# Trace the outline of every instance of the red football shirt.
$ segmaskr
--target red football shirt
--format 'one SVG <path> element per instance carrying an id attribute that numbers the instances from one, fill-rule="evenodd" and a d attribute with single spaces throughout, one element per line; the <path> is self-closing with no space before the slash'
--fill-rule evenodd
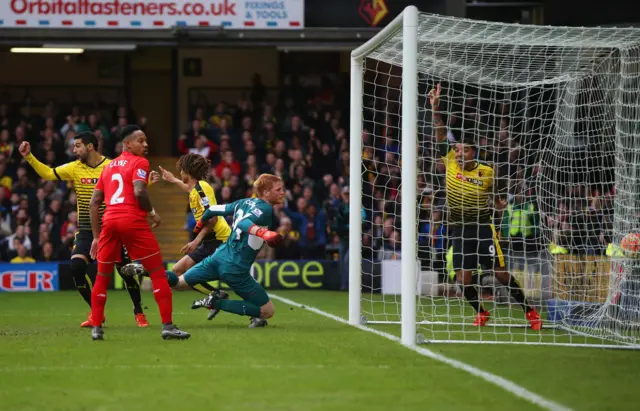
<path id="1" fill-rule="evenodd" d="M 148 160 L 143 157 L 134 155 L 128 152 L 123 152 L 120 156 L 113 160 L 106 166 L 105 166 L 97 183 L 94 189 L 103 191 L 106 207 L 103 218 L 103 222 L 112 219 L 120 218 L 135 219 L 146 219 L 147 211 L 140 207 L 137 200 L 134 195 L 133 181 L 142 181 L 148 185 L 150 166 Z"/>

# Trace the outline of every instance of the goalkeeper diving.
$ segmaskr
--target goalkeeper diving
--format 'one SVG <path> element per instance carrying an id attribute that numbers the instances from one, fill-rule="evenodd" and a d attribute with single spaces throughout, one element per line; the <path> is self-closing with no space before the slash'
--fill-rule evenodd
<path id="1" fill-rule="evenodd" d="M 532 329 L 541 330 L 542 321 L 536 310 L 527 302 L 523 290 L 506 268 L 504 258 L 492 220 L 492 211 L 489 205 L 489 198 L 492 197 L 494 207 L 502 209 L 507 205 L 505 199 L 494 183 L 494 168 L 477 160 L 478 148 L 473 138 L 474 129 L 463 124 L 454 144 L 450 145 L 447 136 L 447 130 L 440 114 L 439 104 L 441 89 L 439 83 L 429 94 L 433 117 L 433 125 L 440 154 L 446 169 L 446 196 L 449 213 L 449 236 L 453 245 L 453 269 L 456 273 L 457 282 L 462 285 L 464 297 L 476 312 L 475 326 L 484 326 L 490 318 L 490 312 L 483 307 L 473 280 L 473 273 L 481 265 L 483 272 L 493 272 L 496 279 L 502 284 L 508 287 L 511 297 L 521 306 Z"/>
<path id="2" fill-rule="evenodd" d="M 250 328 L 264 327 L 275 312 L 274 306 L 265 290 L 250 274 L 251 267 L 264 243 L 274 247 L 282 241 L 282 237 L 275 231 L 273 206 L 283 202 L 285 193 L 282 178 L 269 174 L 261 174 L 254 184 L 257 198 L 242 199 L 226 205 L 213 205 L 205 211 L 193 231 L 200 232 L 213 218 L 233 215 L 233 222 L 230 236 L 213 254 L 187 270 L 181 277 L 171 271 L 167 271 L 168 283 L 176 290 L 186 290 L 210 281 L 223 281 L 243 300 L 231 300 L 221 297 L 221 291 L 215 291 L 205 298 L 193 302 L 192 309 L 205 308 L 212 310 L 220 310 L 251 318 Z"/>

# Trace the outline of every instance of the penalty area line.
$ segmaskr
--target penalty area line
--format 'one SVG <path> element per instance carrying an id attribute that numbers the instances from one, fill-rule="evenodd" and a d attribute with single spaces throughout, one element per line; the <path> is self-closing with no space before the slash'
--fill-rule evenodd
<path id="1" fill-rule="evenodd" d="M 572 409 L 549 400 L 511 381 L 499 376 L 480 369 L 461 361 L 450 358 L 423 347 L 409 347 L 403 346 L 421 355 L 446 364 L 456 369 L 461 370 L 480 378 L 518 397 L 549 411 L 572 411 Z M 345 319 L 308 305 L 299 303 L 272 293 L 270 293 L 270 298 L 292 306 L 307 310 L 316 314 L 333 320 L 346 325 L 351 325 Z M 397 343 L 401 343 L 401 339 L 394 335 L 387 333 L 362 325 L 356 325 L 355 327 L 363 331 L 369 332 Z"/>

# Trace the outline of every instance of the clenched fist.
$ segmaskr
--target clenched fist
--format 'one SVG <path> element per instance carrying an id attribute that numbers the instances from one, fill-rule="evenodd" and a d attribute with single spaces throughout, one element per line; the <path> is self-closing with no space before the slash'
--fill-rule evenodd
<path id="1" fill-rule="evenodd" d="M 31 153 L 31 150 L 30 143 L 25 141 L 26 142 L 22 142 L 19 147 L 19 153 L 24 157 Z"/>

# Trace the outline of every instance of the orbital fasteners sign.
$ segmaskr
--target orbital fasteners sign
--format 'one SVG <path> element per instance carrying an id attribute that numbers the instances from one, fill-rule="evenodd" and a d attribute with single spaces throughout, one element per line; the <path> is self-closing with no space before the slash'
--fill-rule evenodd
<path id="1" fill-rule="evenodd" d="M 0 27 L 49 28 L 87 28 L 106 29 L 115 28 L 138 29 L 158 29 L 179 26 L 222 26 L 229 29 L 298 29 L 303 27 L 304 11 L 304 0 L 211 0 L 207 1 L 111 0 L 2 0 L 0 4 Z"/>

